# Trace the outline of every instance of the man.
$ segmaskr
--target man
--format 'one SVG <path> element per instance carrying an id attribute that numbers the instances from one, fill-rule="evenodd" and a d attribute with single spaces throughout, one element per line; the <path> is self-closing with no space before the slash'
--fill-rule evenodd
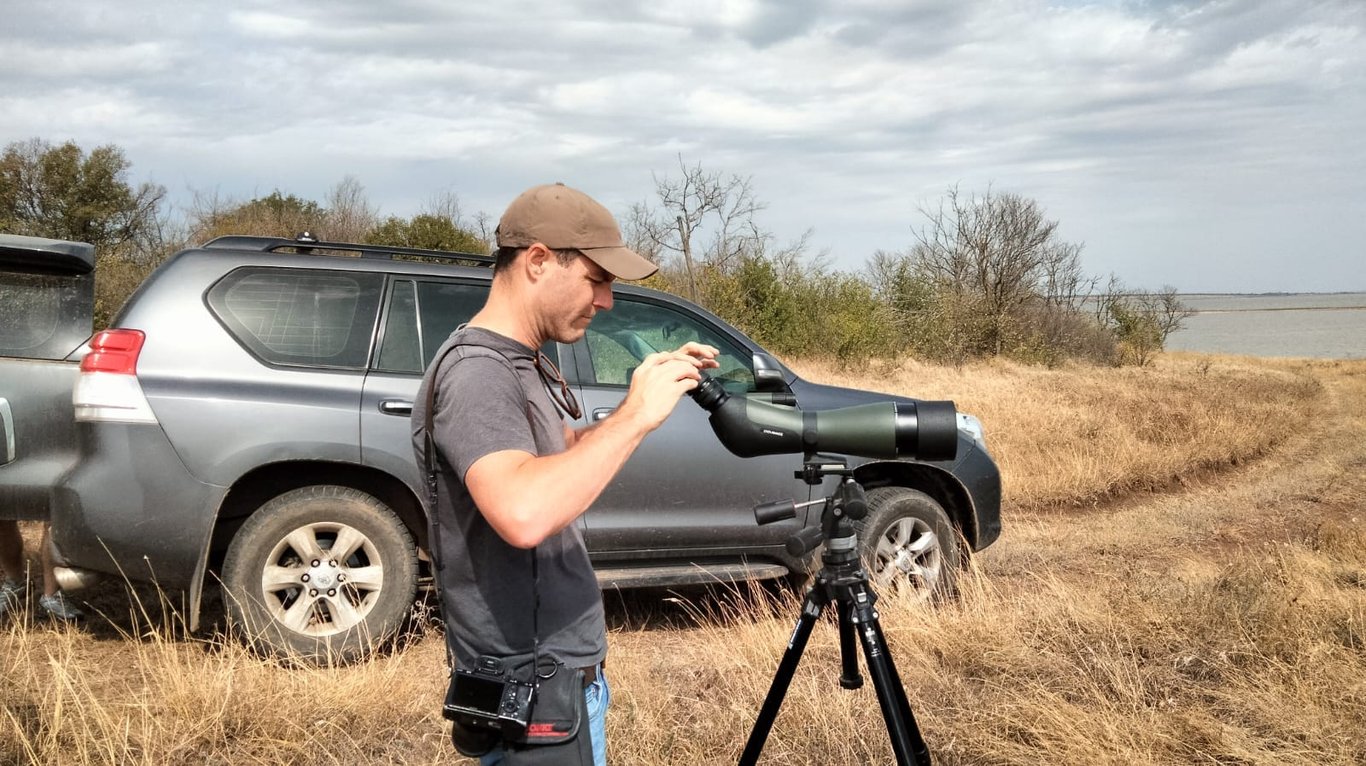
<path id="1" fill-rule="evenodd" d="M 717 349 L 692 342 L 673 352 L 650 354 L 636 367 L 627 396 L 611 417 L 575 431 L 564 424 L 561 413 L 580 419 L 577 403 L 552 363 L 537 351 L 548 341 L 572 343 L 581 339 L 596 312 L 611 309 L 613 280 L 647 278 L 657 267 L 625 246 L 612 214 L 586 194 L 560 184 L 533 187 L 512 201 L 496 228 L 498 251 L 491 289 L 485 306 L 442 347 L 417 397 L 411 424 L 419 465 L 423 464 L 428 389 L 435 385 L 432 430 L 439 459 L 437 508 L 433 509 L 443 610 L 449 642 L 460 667 L 472 668 L 478 657 L 524 657 L 533 651 L 586 673 L 587 728 L 596 764 L 605 764 L 605 711 L 609 694 L 602 665 L 607 650 L 601 595 L 575 520 L 589 507 L 643 439 L 669 416 L 682 395 L 696 387 L 702 369 L 716 366 Z M 482 764 L 499 763 L 504 753 L 501 746 L 483 757 Z"/>

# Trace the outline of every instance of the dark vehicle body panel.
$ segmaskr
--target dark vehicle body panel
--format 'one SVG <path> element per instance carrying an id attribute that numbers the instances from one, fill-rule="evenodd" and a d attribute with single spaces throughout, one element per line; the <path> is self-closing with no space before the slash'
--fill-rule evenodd
<path id="1" fill-rule="evenodd" d="M 201 581 L 205 564 L 202 554 L 212 533 L 214 517 L 208 510 L 218 508 L 226 488 L 198 481 L 186 470 L 163 433 L 154 425 L 110 423 L 82 424 L 77 427 L 84 454 L 99 454 L 100 460 L 82 460 L 64 476 L 54 493 L 52 539 L 66 564 L 127 577 L 132 580 L 155 582 L 166 588 L 191 588 Z"/>
<path id="2" fill-rule="evenodd" d="M 94 291 L 94 249 L 88 244 L 0 234 L 0 520 L 48 519 L 51 487 L 76 458 L 71 391 L 76 379 L 80 350 L 90 334 Z"/>

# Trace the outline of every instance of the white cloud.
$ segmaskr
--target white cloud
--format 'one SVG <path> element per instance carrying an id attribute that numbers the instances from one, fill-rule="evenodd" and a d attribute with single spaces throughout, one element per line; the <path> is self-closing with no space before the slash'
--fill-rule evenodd
<path id="1" fill-rule="evenodd" d="M 1366 5 L 1357 0 L 1157 3 L 1014 0 L 662 2 L 516 0 L 502 3 L 342 0 L 236 4 L 130 0 L 117 6 L 16 0 L 0 36 L 0 142 L 36 137 L 124 145 L 136 172 L 240 196 L 275 188 L 315 197 L 347 173 L 358 176 L 382 208 L 397 213 L 447 187 L 494 212 L 524 185 L 550 178 L 575 182 L 625 206 L 650 194 L 652 173 L 676 172 L 678 155 L 713 169 L 753 176 L 756 193 L 770 203 L 764 221 L 785 242 L 809 226 L 842 266 L 855 267 L 874 249 L 905 247 L 915 207 L 957 182 L 969 190 L 995 186 L 1035 197 L 1087 244 L 1087 263 L 1138 284 L 1180 283 L 1175 264 L 1196 262 L 1214 241 L 1235 241 L 1229 208 L 1321 242 L 1318 284 L 1366 286 L 1356 201 L 1366 197 L 1366 148 L 1356 135 L 1366 120 Z M 1242 271 L 1200 289 L 1259 289 L 1257 273 Z M 1161 254 L 1154 255 L 1153 226 L 1162 226 Z M 1338 215 L 1316 214 L 1309 233 L 1303 207 Z"/>
<path id="2" fill-rule="evenodd" d="M 718 27 L 734 30 L 741 29 L 759 15 L 760 3 L 755 0 L 659 0 L 647 4 L 642 9 L 643 15 L 651 19 L 671 25 L 691 26 L 704 19 Z"/>
<path id="3" fill-rule="evenodd" d="M 307 39 L 318 30 L 305 19 L 276 12 L 260 11 L 249 11 L 245 12 L 228 12 L 227 22 L 237 31 L 251 37 L 278 40 L 288 40 Z"/>
<path id="4" fill-rule="evenodd" d="M 164 42 L 145 42 L 129 44 L 99 43 L 75 46 L 70 42 L 31 42 L 23 40 L 7 40 L 0 44 L 0 60 L 7 62 L 4 67 L 6 77 L 23 78 L 33 83 L 87 79 L 110 80 L 141 77 L 166 72 L 175 64 L 177 56 L 171 52 L 172 44 Z"/>

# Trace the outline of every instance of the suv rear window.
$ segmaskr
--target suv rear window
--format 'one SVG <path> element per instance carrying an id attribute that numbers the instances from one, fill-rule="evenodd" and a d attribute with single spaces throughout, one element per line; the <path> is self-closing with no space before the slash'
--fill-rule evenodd
<path id="1" fill-rule="evenodd" d="M 8 356 L 41 359 L 62 359 L 89 337 L 91 326 L 91 279 L 88 275 L 76 276 L 61 276 L 0 271 L 0 356 Z"/>
<path id="2" fill-rule="evenodd" d="M 359 272 L 261 267 L 250 267 L 232 271 L 209 290 L 208 305 L 233 336 L 253 354 L 267 363 L 279 365 L 361 369 L 366 365 L 383 283 L 383 275 Z"/>

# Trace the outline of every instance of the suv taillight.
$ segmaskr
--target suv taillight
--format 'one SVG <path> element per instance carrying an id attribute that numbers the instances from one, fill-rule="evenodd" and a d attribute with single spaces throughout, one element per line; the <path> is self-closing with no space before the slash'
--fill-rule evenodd
<path id="1" fill-rule="evenodd" d="M 139 330 L 115 329 L 100 332 L 90 342 L 91 351 L 83 358 L 80 367 L 80 374 L 73 392 L 73 401 L 76 421 L 88 422 L 158 423 L 136 376 L 138 359 L 146 339 L 145 333 Z"/>
<path id="2" fill-rule="evenodd" d="M 103 331 L 95 335 L 90 344 L 91 350 L 81 362 L 80 369 L 82 373 L 100 372 L 132 375 L 136 373 L 137 359 L 145 339 L 145 334 L 141 330 L 118 329 Z"/>

